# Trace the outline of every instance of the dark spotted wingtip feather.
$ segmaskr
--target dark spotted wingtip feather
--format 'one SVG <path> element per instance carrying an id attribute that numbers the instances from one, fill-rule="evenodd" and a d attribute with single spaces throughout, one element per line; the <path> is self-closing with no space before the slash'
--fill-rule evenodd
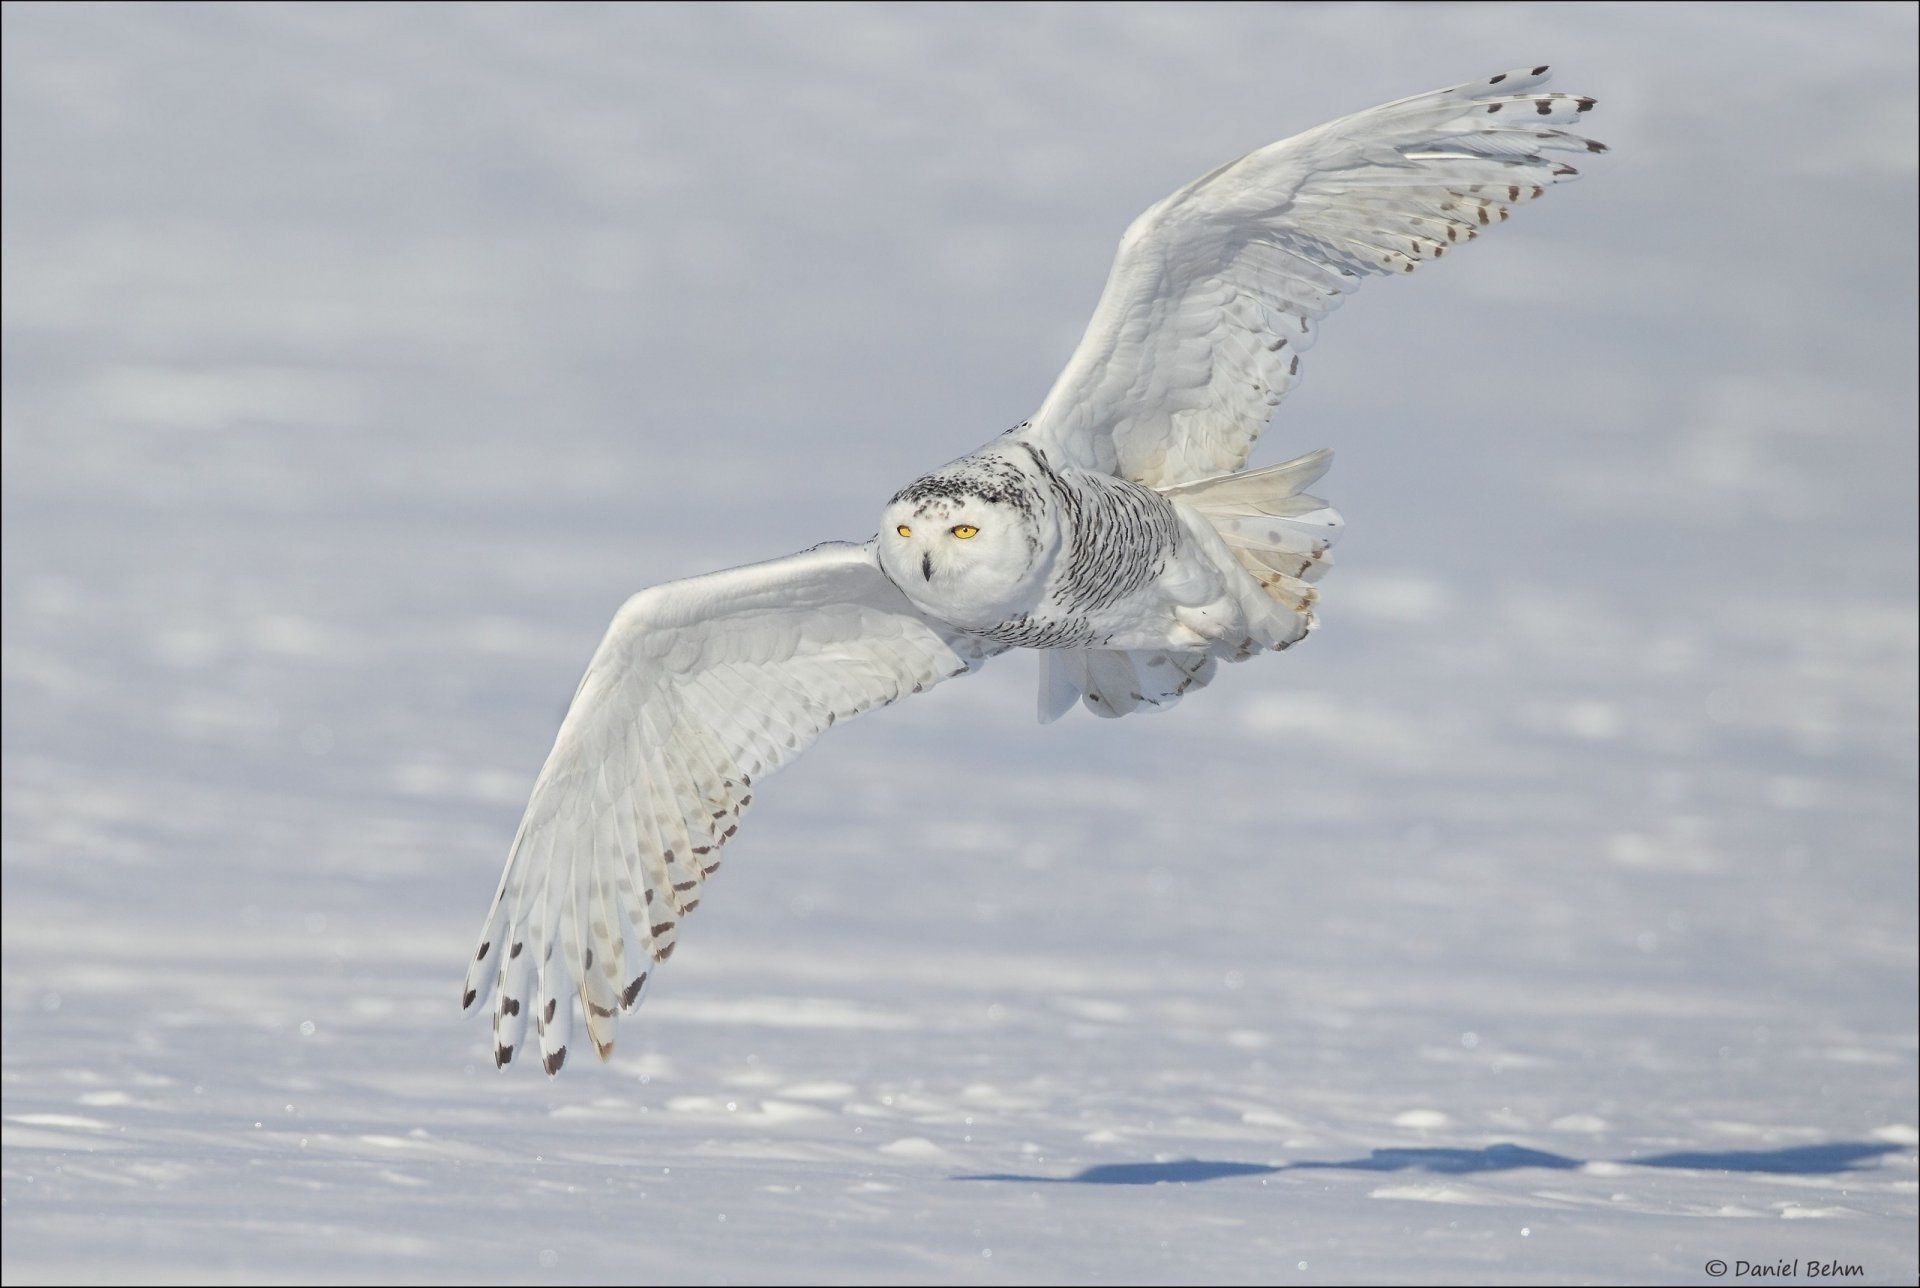
<path id="1" fill-rule="evenodd" d="M 564 1064 L 568 1048 L 560 1047 L 551 1054 L 543 1057 L 543 1068 L 549 1077 L 556 1076 Z"/>

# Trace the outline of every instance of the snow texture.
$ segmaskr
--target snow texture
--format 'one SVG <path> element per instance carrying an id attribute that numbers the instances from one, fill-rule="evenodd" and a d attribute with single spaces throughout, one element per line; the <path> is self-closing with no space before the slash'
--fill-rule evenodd
<path id="1" fill-rule="evenodd" d="M 1915 10 L 1910 6 L 856 8 L 7 5 L 4 35 L 4 1271 L 12 1282 L 1705 1282 L 1707 1261 L 1859 1265 L 1851 1283 L 1915 1280 Z M 492 1071 L 486 1022 L 456 1020 L 459 978 L 530 784 L 591 648 L 624 596 L 649 583 L 869 533 L 893 489 L 1031 411 L 1075 341 L 1127 220 L 1207 167 L 1332 115 L 1534 60 L 1552 61 L 1613 152 L 1459 260 L 1373 287 L 1335 319 L 1253 463 L 1330 445 L 1340 458 L 1322 488 L 1350 521 L 1313 640 L 1232 671 L 1164 717 L 1032 723 L 1032 663 L 1018 658 L 842 729 L 773 783 L 610 1065 Z"/>

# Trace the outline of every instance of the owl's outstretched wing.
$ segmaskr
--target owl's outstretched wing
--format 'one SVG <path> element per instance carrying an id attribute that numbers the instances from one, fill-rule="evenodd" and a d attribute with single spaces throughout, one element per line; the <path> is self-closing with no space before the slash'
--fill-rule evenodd
<path id="1" fill-rule="evenodd" d="M 653 587 L 622 606 L 586 671 L 535 786 L 464 984 L 463 1007 L 471 1010 L 493 996 L 496 1064 L 508 1063 L 520 1045 L 531 1005 L 547 1073 L 557 1073 L 566 1055 L 574 994 L 581 1000 L 589 1035 L 603 1059 L 610 1053 L 616 1016 L 636 1006 L 654 963 L 671 954 L 678 920 L 691 912 L 762 778 L 801 752 L 834 723 L 973 669 L 999 647 L 971 639 L 921 615 L 882 574 L 869 544 L 829 543 L 789 557 Z"/>
<path id="2" fill-rule="evenodd" d="M 1217 169 L 1150 208 L 1128 227 L 1088 330 L 1039 410 L 1016 434 L 1048 451 L 1056 462 L 1111 472 L 1150 486 L 1166 486 L 1238 470 L 1299 371 L 1299 355 L 1312 344 L 1315 325 L 1369 274 L 1410 272 L 1507 218 L 1511 207 L 1578 173 L 1557 154 L 1605 151 L 1604 146 L 1556 128 L 1592 108 L 1595 100 L 1542 91 L 1549 70 L 1542 65 L 1364 110 L 1274 144 Z"/>

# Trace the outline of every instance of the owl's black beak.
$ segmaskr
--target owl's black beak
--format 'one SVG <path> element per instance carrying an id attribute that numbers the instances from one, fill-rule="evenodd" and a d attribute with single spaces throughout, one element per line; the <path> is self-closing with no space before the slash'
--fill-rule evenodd
<path id="1" fill-rule="evenodd" d="M 930 553 L 923 553 L 922 564 L 923 578 L 930 582 L 932 571 Z"/>

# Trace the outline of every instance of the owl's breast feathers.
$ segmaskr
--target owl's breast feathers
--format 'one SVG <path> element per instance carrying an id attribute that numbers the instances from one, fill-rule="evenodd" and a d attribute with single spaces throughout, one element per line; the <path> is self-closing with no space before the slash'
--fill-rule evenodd
<path id="1" fill-rule="evenodd" d="M 937 475 L 915 482 L 902 496 L 924 489 L 929 496 L 955 486 L 1020 510 L 1034 534 L 1035 554 L 1051 545 L 1037 603 L 990 625 L 969 632 L 1006 645 L 1034 648 L 1081 648 L 1102 646 L 1115 631 L 1134 626 L 1134 603 L 1162 577 L 1179 553 L 1182 528 L 1171 502 L 1151 489 L 1113 476 L 1077 469 L 1055 470 L 1042 451 L 1025 442 L 992 446 Z M 1043 544 L 1039 534 L 1052 530 L 1058 539 Z"/>

